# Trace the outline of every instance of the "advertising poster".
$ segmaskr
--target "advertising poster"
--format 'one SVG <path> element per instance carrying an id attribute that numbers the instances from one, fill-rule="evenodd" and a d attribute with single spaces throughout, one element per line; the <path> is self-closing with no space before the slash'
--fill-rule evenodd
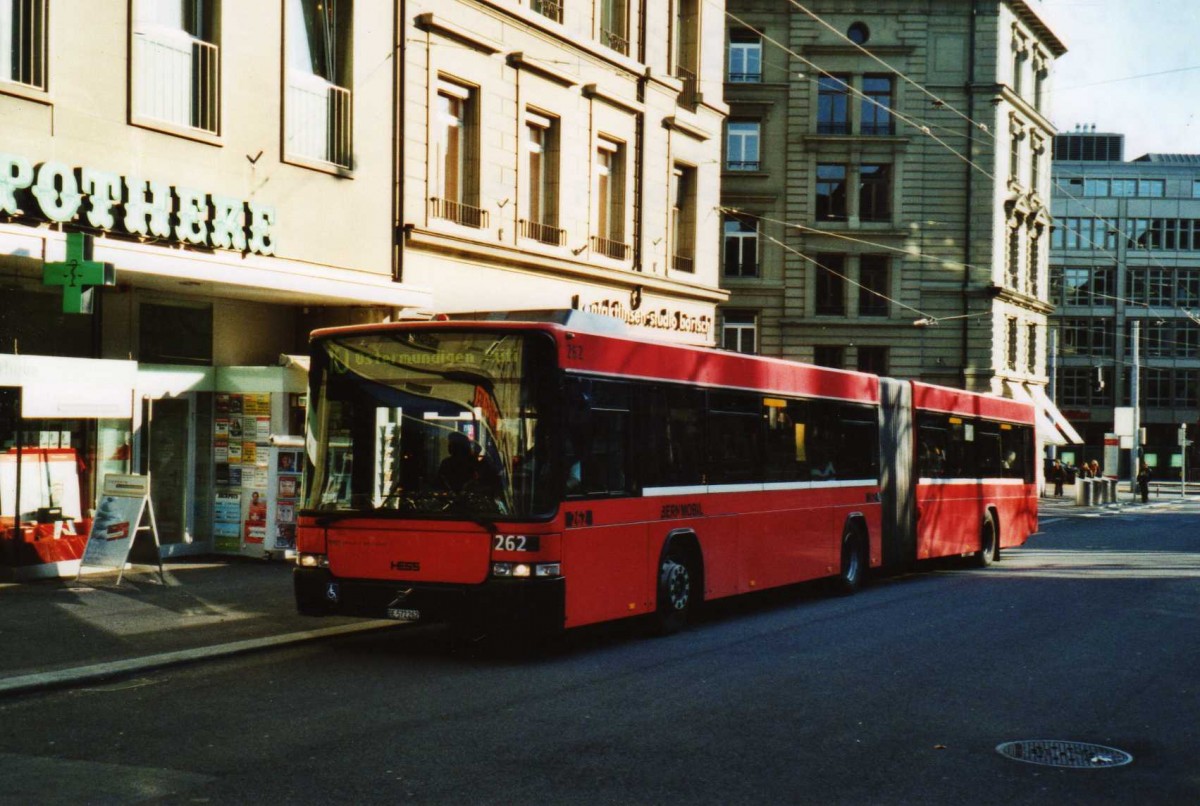
<path id="1" fill-rule="evenodd" d="M 81 567 L 88 566 L 123 568 L 126 562 L 149 498 L 149 479 L 145 476 L 118 474 L 107 474 L 104 479 L 103 490 L 81 561 Z"/>
<path id="2" fill-rule="evenodd" d="M 214 513 L 214 527 L 215 549 L 223 551 L 239 551 L 241 543 L 241 517 L 242 505 L 240 492 L 232 491 L 218 491 L 215 496 Z"/>
<path id="3" fill-rule="evenodd" d="M 271 521 L 268 525 L 274 549 L 283 551 L 294 550 L 296 535 L 296 513 L 300 505 L 300 496 L 302 492 L 302 482 L 303 456 L 300 448 L 290 447 L 271 448 L 273 456 L 270 469 L 271 475 L 271 490 L 274 496 Z"/>

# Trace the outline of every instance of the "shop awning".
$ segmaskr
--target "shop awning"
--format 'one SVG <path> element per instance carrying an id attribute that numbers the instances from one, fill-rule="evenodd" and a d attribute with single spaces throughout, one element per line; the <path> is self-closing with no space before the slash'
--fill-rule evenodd
<path id="1" fill-rule="evenodd" d="M 1034 385 L 1029 387 L 1032 396 L 1039 409 L 1039 415 L 1049 419 L 1052 425 L 1062 434 L 1066 441 L 1058 444 L 1083 444 L 1084 440 L 1074 427 L 1070 423 L 1046 394 L 1044 386 Z"/>
<path id="2" fill-rule="evenodd" d="M 1036 428 L 1039 441 L 1046 444 L 1063 445 L 1084 442 L 1079 435 L 1044 392 L 1044 387 L 1006 381 L 1008 396 L 1012 399 L 1034 404 L 1036 411 Z"/>

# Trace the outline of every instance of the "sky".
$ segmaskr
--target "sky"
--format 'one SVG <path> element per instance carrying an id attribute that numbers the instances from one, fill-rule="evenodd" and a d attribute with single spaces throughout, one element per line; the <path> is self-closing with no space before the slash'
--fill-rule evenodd
<path id="1" fill-rule="evenodd" d="M 1200 0 L 1032 0 L 1031 5 L 1037 8 L 1067 46 L 1068 52 L 1055 62 L 1049 117 L 1060 131 L 1073 131 L 1077 124 L 1095 125 L 1097 130 L 1125 134 L 1125 158 L 1130 161 L 1146 153 L 1200 153 L 1200 48 L 1196 48 L 1200 23 Z"/>

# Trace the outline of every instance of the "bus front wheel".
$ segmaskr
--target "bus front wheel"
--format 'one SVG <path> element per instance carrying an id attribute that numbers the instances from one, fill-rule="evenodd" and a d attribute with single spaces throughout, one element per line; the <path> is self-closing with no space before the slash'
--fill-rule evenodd
<path id="1" fill-rule="evenodd" d="M 656 619 L 657 634 L 666 635 L 677 632 L 685 626 L 694 604 L 694 573 L 689 559 L 682 551 L 672 548 L 664 555 L 658 575 Z"/>
<path id="2" fill-rule="evenodd" d="M 995 521 L 992 516 L 988 514 L 985 518 L 981 527 L 980 546 L 979 552 L 974 555 L 974 565 L 979 568 L 985 568 L 993 564 L 997 553 L 997 531 Z"/>

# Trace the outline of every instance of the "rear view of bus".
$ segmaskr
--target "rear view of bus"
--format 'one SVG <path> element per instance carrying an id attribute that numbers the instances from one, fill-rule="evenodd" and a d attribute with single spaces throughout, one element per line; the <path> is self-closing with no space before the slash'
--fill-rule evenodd
<path id="1" fill-rule="evenodd" d="M 403 621 L 457 621 L 477 612 L 551 630 L 563 624 L 563 584 L 556 540 L 547 533 L 560 493 L 553 480 L 558 476 L 550 446 L 556 359 L 555 341 L 548 332 L 528 328 L 454 329 L 411 326 L 340 329 L 313 334 L 307 455 L 311 465 L 306 504 L 299 525 L 295 592 L 300 612 L 394 618 Z"/>

